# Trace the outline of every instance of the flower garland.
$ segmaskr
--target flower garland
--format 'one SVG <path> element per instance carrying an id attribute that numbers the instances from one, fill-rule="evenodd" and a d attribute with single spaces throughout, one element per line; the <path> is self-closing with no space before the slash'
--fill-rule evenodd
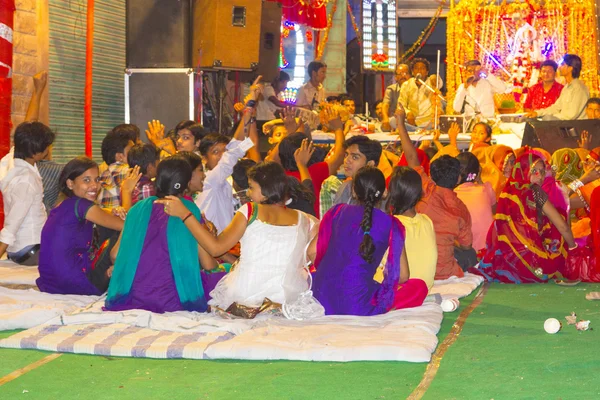
<path id="1" fill-rule="evenodd" d="M 362 39 L 360 30 L 357 25 L 356 23 L 355 16 L 354 16 L 350 2 L 347 2 L 347 8 L 348 14 L 350 17 L 351 22 L 354 30 L 356 34 L 357 41 L 359 46 L 361 46 Z"/>
<path id="2" fill-rule="evenodd" d="M 424 46 L 427 41 L 435 29 L 443 10 L 444 5 L 446 4 L 446 0 L 442 0 L 441 4 L 436 11 L 434 15 L 427 26 L 421 33 L 413 45 L 398 58 L 399 63 L 403 61 L 408 61 L 415 57 L 418 53 Z"/>
<path id="3" fill-rule="evenodd" d="M 328 17 L 327 26 L 324 31 L 323 39 L 319 41 L 319 44 L 317 49 L 316 54 L 315 60 L 320 60 L 323 54 L 326 44 L 327 44 L 329 32 L 332 26 L 333 18 L 337 9 L 338 0 L 333 0 L 333 3 L 331 11 Z"/>
<path id="4" fill-rule="evenodd" d="M 530 0 L 523 2 L 493 4 L 485 0 L 463 0 L 451 7 L 447 17 L 447 65 L 446 84 L 448 91 L 447 98 L 453 98 L 458 85 L 462 82 L 462 65 L 466 60 L 477 59 L 493 73 L 499 69 L 491 60 L 493 56 L 504 68 L 511 69 L 512 62 L 510 57 L 518 29 L 524 21 L 530 24 L 537 33 L 540 49 L 533 47 L 531 51 L 540 52 L 539 56 L 557 61 L 566 53 L 576 54 L 581 57 L 583 66 L 581 79 L 589 88 L 592 96 L 596 96 L 600 92 L 598 73 L 598 34 L 596 24 L 596 8 L 593 0 Z M 538 65 L 534 63 L 529 63 L 526 67 L 534 71 Z M 481 50 L 475 41 L 486 50 Z"/>

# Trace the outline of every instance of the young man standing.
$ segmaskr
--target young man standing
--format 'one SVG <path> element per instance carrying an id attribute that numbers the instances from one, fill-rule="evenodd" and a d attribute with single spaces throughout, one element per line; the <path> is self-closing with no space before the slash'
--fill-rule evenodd
<path id="1" fill-rule="evenodd" d="M 325 91 L 323 84 L 326 77 L 327 70 L 327 66 L 325 63 L 318 61 L 313 61 L 309 63 L 307 70 L 310 80 L 299 89 L 296 102 L 296 106 L 306 108 L 313 110 L 316 110 L 320 103 L 326 102 Z"/>
<path id="2" fill-rule="evenodd" d="M 407 64 L 399 64 L 396 69 L 395 74 L 395 83 L 387 87 L 384 96 L 382 110 L 382 131 L 391 131 L 390 119 L 390 115 L 393 116 L 397 106 L 400 95 L 401 86 L 411 78 L 410 69 Z"/>

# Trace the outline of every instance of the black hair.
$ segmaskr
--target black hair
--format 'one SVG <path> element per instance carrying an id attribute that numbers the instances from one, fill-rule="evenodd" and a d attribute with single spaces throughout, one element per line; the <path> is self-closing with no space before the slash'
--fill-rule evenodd
<path id="1" fill-rule="evenodd" d="M 339 100 L 342 105 L 345 101 L 354 101 L 354 99 L 349 95 L 348 94 L 344 94 L 344 95 L 339 96 Z"/>
<path id="2" fill-rule="evenodd" d="M 382 172 L 378 169 L 374 167 L 365 166 L 358 171 L 353 179 L 353 190 L 358 201 L 363 205 L 364 209 L 363 217 L 360 225 L 363 232 L 363 239 L 359 248 L 359 253 L 364 260 L 370 263 L 372 260 L 375 247 L 370 232 L 372 225 L 372 216 L 373 210 L 382 199 L 385 189 L 385 178 Z"/>
<path id="3" fill-rule="evenodd" d="M 433 159 L 433 158 L 437 153 L 437 149 L 434 147 L 430 146 L 424 150 L 426 154 L 427 155 L 429 160 Z"/>
<path id="4" fill-rule="evenodd" d="M 275 204 L 284 203 L 290 198 L 290 190 L 288 178 L 282 166 L 274 162 L 263 162 L 250 168 L 247 173 L 248 179 L 254 181 L 260 186 L 262 195 L 266 198 L 262 202 L 262 204 Z"/>
<path id="5" fill-rule="evenodd" d="M 55 133 L 47 126 L 40 122 L 24 122 L 18 125 L 14 133 L 14 158 L 23 159 L 30 158 L 39 153 L 43 153 L 55 140 Z"/>
<path id="6" fill-rule="evenodd" d="M 280 71 L 279 75 L 280 76 L 276 77 L 275 82 L 277 82 L 290 81 L 291 79 L 289 75 L 284 71 Z"/>
<path id="7" fill-rule="evenodd" d="M 552 67 L 555 72 L 556 72 L 558 68 L 558 64 L 555 61 L 551 60 L 544 60 L 540 65 L 540 71 L 542 67 L 548 66 Z"/>
<path id="8" fill-rule="evenodd" d="M 429 72 L 430 68 L 430 63 L 427 59 L 423 58 L 414 58 L 410 63 L 409 68 L 412 75 L 413 71 L 414 68 L 417 63 L 421 63 L 425 65 L 428 72 Z"/>
<path id="9" fill-rule="evenodd" d="M 481 170 L 481 167 L 478 159 L 473 153 L 469 152 L 461 152 L 456 158 L 460 164 L 460 171 L 461 183 L 469 182 L 473 182 L 479 174 Z"/>
<path id="10" fill-rule="evenodd" d="M 74 194 L 72 190 L 67 186 L 67 180 L 74 180 L 88 170 L 92 168 L 98 168 L 97 163 L 91 159 L 85 156 L 79 156 L 68 162 L 63 168 L 59 176 L 58 184 L 60 192 L 67 197 L 72 197 Z"/>
<path id="11" fill-rule="evenodd" d="M 254 160 L 244 158 L 239 160 L 236 164 L 233 169 L 232 176 L 231 174 L 233 180 L 237 186 L 244 190 L 249 188 L 248 179 L 248 170 L 257 164 Z"/>
<path id="12" fill-rule="evenodd" d="M 358 135 L 350 138 L 346 140 L 344 144 L 344 148 L 346 149 L 353 145 L 357 145 L 361 153 L 366 157 L 367 161 L 374 161 L 376 167 L 378 165 L 382 152 L 382 146 L 380 142 L 369 138 L 363 135 Z"/>
<path id="13" fill-rule="evenodd" d="M 480 61 L 476 60 L 470 60 L 464 63 L 464 67 L 476 66 L 480 66 L 482 65 Z"/>
<path id="14" fill-rule="evenodd" d="M 294 156 L 295 151 L 300 148 L 303 140 L 305 139 L 309 139 L 308 136 L 301 132 L 297 132 L 292 134 L 287 135 L 279 144 L 279 155 L 281 162 L 281 164 L 286 171 L 296 171 L 298 170 L 296 162 Z M 314 153 L 309 162 L 308 166 L 312 165 L 317 161 Z"/>
<path id="15" fill-rule="evenodd" d="M 192 173 L 199 166 L 203 166 L 202 162 L 202 158 L 197 154 L 193 152 L 184 151 L 182 152 L 178 152 L 177 155 L 183 157 L 190 165 L 192 169 Z"/>
<path id="16" fill-rule="evenodd" d="M 210 133 L 212 134 L 207 135 L 201 140 L 199 148 L 200 153 L 202 156 L 206 156 L 210 150 L 214 145 L 222 143 L 223 144 L 227 144 L 230 142 L 230 138 L 224 135 L 219 134 L 215 133 Z"/>
<path id="17" fill-rule="evenodd" d="M 488 124 L 484 122 L 478 122 L 473 126 L 473 130 L 476 126 L 480 125 L 484 126 L 486 133 L 488 138 L 491 138 L 492 134 L 492 127 Z"/>
<path id="18" fill-rule="evenodd" d="M 313 61 L 308 64 L 307 70 L 309 78 L 310 79 L 312 79 L 312 74 L 313 72 L 317 72 L 322 68 L 327 67 L 327 66 L 324 62 L 318 61 Z"/>
<path id="19" fill-rule="evenodd" d="M 326 102 L 331 103 L 331 102 L 340 101 L 340 97 L 339 96 L 331 95 L 326 97 Z"/>
<path id="20" fill-rule="evenodd" d="M 181 130 L 185 129 L 189 130 L 194 136 L 194 141 L 196 142 L 203 139 L 207 134 L 207 133 L 202 125 L 194 121 L 190 120 L 184 120 L 177 124 L 174 130 L 174 136 L 176 141 L 178 134 Z"/>
<path id="21" fill-rule="evenodd" d="M 409 167 L 403 166 L 396 166 L 391 175 L 388 190 L 388 202 L 387 207 L 392 214 L 401 214 L 415 207 L 422 197 L 422 179 L 418 172 Z"/>
<path id="22" fill-rule="evenodd" d="M 586 106 L 590 104 L 595 104 L 600 106 L 600 98 L 596 97 L 591 97 L 593 98 L 589 98 L 586 104 Z"/>
<path id="23" fill-rule="evenodd" d="M 571 67 L 572 67 L 572 74 L 573 78 L 579 78 L 580 76 L 581 71 L 582 67 L 582 61 L 580 57 L 576 55 L 572 54 L 565 54 L 563 57 L 563 62 L 567 65 Z"/>
<path id="24" fill-rule="evenodd" d="M 139 144 L 134 146 L 129 150 L 127 158 L 127 162 L 130 168 L 137 166 L 140 168 L 140 173 L 146 175 L 148 166 L 159 161 L 160 157 L 160 150 L 153 144 L 149 143 L 147 144 Z"/>
<path id="25" fill-rule="evenodd" d="M 444 188 L 453 189 L 457 186 L 460 175 L 460 162 L 455 158 L 448 155 L 443 155 L 432 162 L 430 166 L 430 174 L 433 181 L 439 186 Z"/>
<path id="26" fill-rule="evenodd" d="M 133 124 L 121 124 L 116 126 L 111 130 L 118 135 L 126 138 L 136 144 L 140 139 L 140 130 L 138 126 Z"/>
<path id="27" fill-rule="evenodd" d="M 163 198 L 169 195 L 178 196 L 182 195 L 188 187 L 190 181 L 192 176 L 192 167 L 186 158 L 181 155 L 177 154 L 164 160 L 163 160 L 158 164 L 156 180 L 155 179 L 156 193 L 157 197 Z"/>
<path id="28" fill-rule="evenodd" d="M 131 140 L 129 137 L 123 136 L 117 133 L 112 129 L 105 137 L 102 142 L 101 149 L 102 159 L 108 166 L 116 162 L 116 153 L 124 153 L 126 148 Z"/>

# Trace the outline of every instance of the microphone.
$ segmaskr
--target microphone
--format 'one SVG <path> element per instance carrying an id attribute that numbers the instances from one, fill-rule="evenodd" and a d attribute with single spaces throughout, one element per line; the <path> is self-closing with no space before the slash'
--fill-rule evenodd
<path id="1" fill-rule="evenodd" d="M 436 93 L 439 98 L 443 101 L 445 101 L 444 97 L 440 94 L 425 82 L 422 80 L 422 76 L 420 73 L 415 76 L 415 80 L 422 84 L 424 86 L 433 93 Z"/>

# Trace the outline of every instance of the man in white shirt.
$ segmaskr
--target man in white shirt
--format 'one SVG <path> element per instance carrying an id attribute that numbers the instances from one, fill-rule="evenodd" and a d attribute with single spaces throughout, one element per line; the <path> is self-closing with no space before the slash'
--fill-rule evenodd
<path id="1" fill-rule="evenodd" d="M 443 81 L 435 75 L 429 76 L 430 64 L 426 59 L 420 58 L 415 58 L 410 65 L 412 77 L 402 85 L 400 92 L 399 101 L 407 112 L 406 123 L 416 127 L 424 128 L 428 128 L 432 127 L 435 114 L 435 105 L 438 104 L 438 115 L 443 114 L 443 105 L 438 102 L 439 97 L 428 88 L 420 82 L 423 81 L 433 89 L 440 89 L 443 85 Z M 437 88 L 436 85 L 436 77 L 437 79 Z"/>
<path id="2" fill-rule="evenodd" d="M 313 61 L 308 64 L 307 70 L 310 80 L 301 87 L 300 88 L 297 95 L 296 106 L 306 108 L 313 110 L 316 110 L 320 103 L 325 102 L 326 98 L 323 83 L 326 77 L 327 67 L 325 63 L 318 61 Z"/>
<path id="3" fill-rule="evenodd" d="M 285 90 L 290 79 L 289 75 L 281 70 L 279 76 L 270 84 L 266 84 L 263 89 L 257 100 L 256 111 L 256 117 L 259 131 L 263 130 L 261 122 L 263 123 L 277 118 L 274 113 L 278 109 L 286 108 L 289 105 L 280 101 L 278 97 L 279 93 Z"/>
<path id="4" fill-rule="evenodd" d="M 39 122 L 24 122 L 17 127 L 14 134 L 14 149 L 0 161 L 0 189 L 3 195 L 5 219 L 3 228 L 0 232 L 0 256 L 7 252 L 10 259 L 15 262 L 24 265 L 37 265 L 38 261 L 41 238 L 41 232 L 47 217 L 43 201 L 43 190 L 42 179 L 35 164 L 45 158 L 55 138 L 55 134 L 45 125 Z"/>
<path id="5" fill-rule="evenodd" d="M 587 87 L 579 78 L 582 66 L 582 62 L 579 56 L 572 54 L 565 54 L 562 61 L 559 66 L 558 71 L 559 75 L 565 79 L 565 84 L 557 101 L 549 107 L 527 113 L 526 116 L 530 118 L 542 117 L 543 120 L 565 120 L 586 119 L 586 105 L 590 95 Z"/>
<path id="6" fill-rule="evenodd" d="M 411 78 L 410 69 L 407 64 L 399 64 L 396 69 L 395 74 L 395 83 L 387 87 L 385 93 L 382 105 L 382 130 L 389 131 L 392 129 L 390 123 L 390 116 L 395 113 L 397 106 L 401 88 L 404 82 Z"/>
<path id="7" fill-rule="evenodd" d="M 507 87 L 505 83 L 493 75 L 488 73 L 482 69 L 481 64 L 478 60 L 471 60 L 464 64 L 466 76 L 466 81 L 459 86 L 453 105 L 454 112 L 471 116 L 480 115 L 486 118 L 493 118 L 495 115 L 494 93 L 506 93 Z"/>

